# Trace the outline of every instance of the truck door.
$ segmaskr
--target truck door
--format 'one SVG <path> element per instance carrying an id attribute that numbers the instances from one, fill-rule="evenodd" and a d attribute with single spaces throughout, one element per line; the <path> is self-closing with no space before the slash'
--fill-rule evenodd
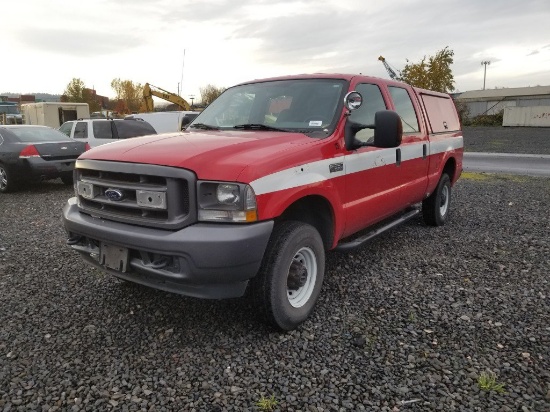
<path id="1" fill-rule="evenodd" d="M 392 100 L 393 108 L 401 117 L 403 128 L 403 136 L 401 145 L 395 149 L 397 160 L 396 165 L 398 169 L 397 176 L 399 180 L 398 184 L 400 187 L 400 202 L 402 206 L 411 205 L 420 202 L 423 198 L 426 192 L 428 182 L 429 150 L 429 143 L 426 130 L 423 124 L 419 105 L 414 95 L 411 96 L 412 91 L 402 87 L 394 86 L 387 86 Z"/>
<path id="2" fill-rule="evenodd" d="M 402 181 L 400 174 L 402 170 L 396 166 L 396 148 L 385 149 L 365 146 L 345 154 L 345 172 L 346 186 L 344 207 L 346 215 L 346 225 L 344 237 L 395 213 L 403 207 L 400 201 L 399 186 Z M 362 95 L 363 105 L 349 116 L 349 120 L 355 122 L 367 125 L 373 125 L 375 113 L 388 108 L 384 100 L 380 87 L 376 84 L 360 83 L 353 88 Z M 363 129 L 357 133 L 356 139 L 366 143 L 373 139 L 374 129 Z"/>

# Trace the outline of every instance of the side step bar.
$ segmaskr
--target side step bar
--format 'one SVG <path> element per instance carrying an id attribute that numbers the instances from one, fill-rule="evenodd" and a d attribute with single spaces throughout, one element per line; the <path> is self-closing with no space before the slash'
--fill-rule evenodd
<path id="1" fill-rule="evenodd" d="M 420 209 L 416 208 L 412 208 L 405 212 L 404 214 L 380 227 L 362 236 L 352 240 L 348 242 L 339 243 L 334 250 L 339 251 L 347 251 L 353 249 L 362 245 L 366 242 L 379 235 L 394 227 L 407 221 L 419 214 Z"/>

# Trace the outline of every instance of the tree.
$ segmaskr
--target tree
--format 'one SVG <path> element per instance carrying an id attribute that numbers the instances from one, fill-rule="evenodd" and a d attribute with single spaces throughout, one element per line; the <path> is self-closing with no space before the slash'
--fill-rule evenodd
<path id="1" fill-rule="evenodd" d="M 438 52 L 433 56 L 425 57 L 418 63 L 411 63 L 407 58 L 407 63 L 404 68 L 400 73 L 400 80 L 405 82 L 413 86 L 441 92 L 451 92 L 455 90 L 454 83 L 454 77 L 450 67 L 454 61 L 454 51 L 449 49 L 448 46 Z"/>
<path id="2" fill-rule="evenodd" d="M 66 88 L 63 94 L 68 102 L 83 102 L 85 85 L 83 81 L 79 78 L 73 78 L 69 83 Z"/>
<path id="3" fill-rule="evenodd" d="M 202 104 L 207 106 L 208 105 L 214 101 L 219 95 L 223 93 L 226 89 L 222 87 L 218 87 L 211 84 L 209 84 L 205 86 L 200 88 L 201 100 Z"/>
<path id="4" fill-rule="evenodd" d="M 79 78 L 73 78 L 69 83 L 66 88 L 62 97 L 62 101 L 73 102 L 77 102 L 88 103 L 91 112 L 98 111 L 101 109 L 101 105 L 97 101 L 95 95 L 95 91 L 86 87 L 83 81 Z"/>
<path id="5" fill-rule="evenodd" d="M 122 107 L 126 107 L 127 112 L 138 112 L 140 108 L 143 97 L 143 86 L 139 83 L 135 83 L 130 80 L 121 80 L 120 78 L 112 79 L 111 86 L 115 91 L 117 100 L 120 100 L 124 103 L 119 106 Z"/>

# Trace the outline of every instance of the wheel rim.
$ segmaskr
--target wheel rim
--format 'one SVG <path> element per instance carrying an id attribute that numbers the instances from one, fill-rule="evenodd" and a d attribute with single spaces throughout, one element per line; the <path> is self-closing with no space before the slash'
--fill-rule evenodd
<path id="1" fill-rule="evenodd" d="M 7 178 L 7 174 L 4 168 L 0 167 L 0 189 L 4 189 L 6 188 L 8 183 Z"/>
<path id="2" fill-rule="evenodd" d="M 317 273 L 317 263 L 315 254 L 311 248 L 304 247 L 297 251 L 290 265 L 287 280 L 287 295 L 290 305 L 296 308 L 302 307 L 308 302 L 313 292 L 316 283 Z"/>
<path id="3" fill-rule="evenodd" d="M 440 204 L 439 208 L 441 216 L 445 216 L 447 212 L 449 204 L 450 195 L 450 191 L 448 186 L 446 185 L 442 187 L 440 199 Z"/>

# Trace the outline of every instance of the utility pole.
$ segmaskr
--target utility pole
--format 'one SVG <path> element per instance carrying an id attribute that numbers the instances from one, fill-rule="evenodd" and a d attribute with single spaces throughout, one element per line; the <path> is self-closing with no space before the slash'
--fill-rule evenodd
<path id="1" fill-rule="evenodd" d="M 489 61 L 483 61 L 482 60 L 481 65 L 484 65 L 484 77 L 483 86 L 483 90 L 485 90 L 486 80 L 486 69 L 488 64 L 489 66 L 491 62 Z"/>

